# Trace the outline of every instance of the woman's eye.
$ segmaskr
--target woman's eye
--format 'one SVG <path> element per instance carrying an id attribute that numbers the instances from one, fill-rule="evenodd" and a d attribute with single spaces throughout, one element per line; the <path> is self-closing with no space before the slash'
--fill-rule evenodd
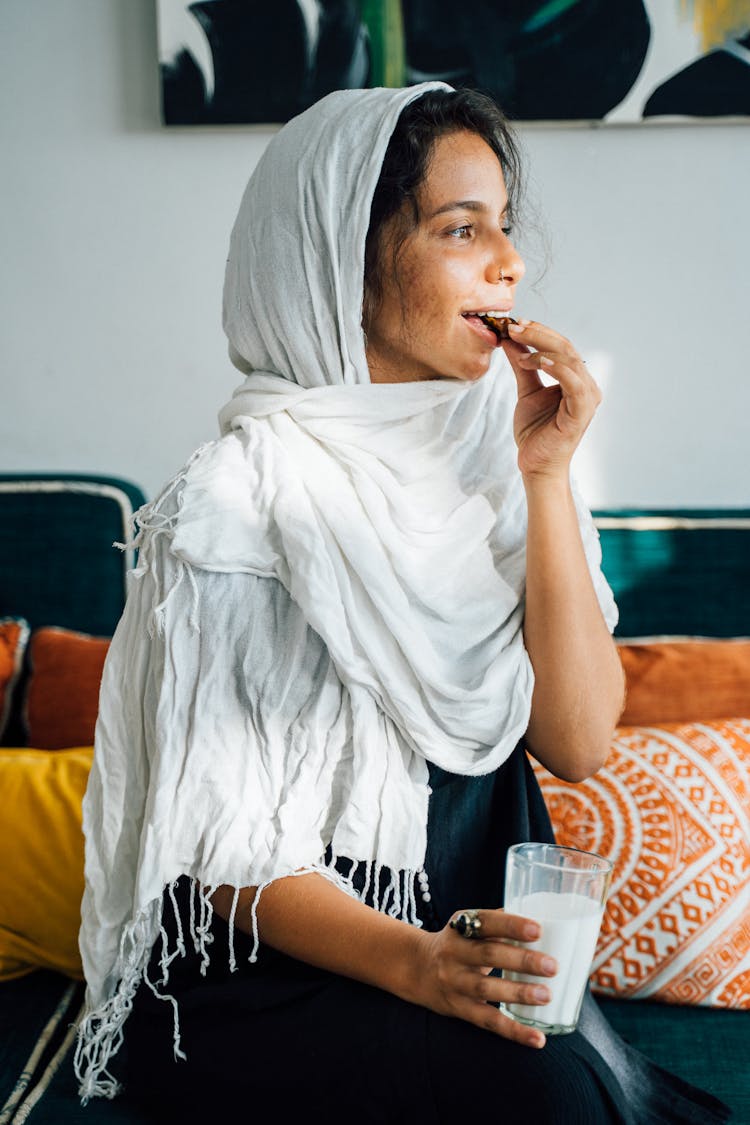
<path id="1" fill-rule="evenodd" d="M 449 232 L 450 236 L 460 239 L 465 239 L 470 236 L 472 229 L 471 224 L 465 224 L 453 229 Z"/>
<path id="2" fill-rule="evenodd" d="M 510 237 L 512 235 L 513 229 L 512 225 L 506 225 L 502 227 L 502 232 L 506 237 Z"/>

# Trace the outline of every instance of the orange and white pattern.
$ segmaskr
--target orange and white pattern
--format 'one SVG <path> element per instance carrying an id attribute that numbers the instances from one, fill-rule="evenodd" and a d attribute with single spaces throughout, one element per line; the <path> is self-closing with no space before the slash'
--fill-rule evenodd
<path id="1" fill-rule="evenodd" d="M 617 728 L 606 765 L 593 777 L 579 784 L 564 783 L 533 762 L 548 807 L 558 843 L 603 854 L 614 861 L 614 874 L 592 970 L 591 989 L 602 994 L 705 1006 L 750 1009 L 750 718 L 687 724 Z"/>

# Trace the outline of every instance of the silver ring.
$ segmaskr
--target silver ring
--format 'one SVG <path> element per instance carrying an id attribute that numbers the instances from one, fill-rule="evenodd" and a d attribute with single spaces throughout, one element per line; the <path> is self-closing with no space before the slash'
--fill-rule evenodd
<path id="1" fill-rule="evenodd" d="M 468 909 L 461 912 L 451 919 L 449 923 L 450 927 L 457 931 L 460 936 L 469 939 L 475 939 L 480 937 L 482 924 L 476 909 Z"/>

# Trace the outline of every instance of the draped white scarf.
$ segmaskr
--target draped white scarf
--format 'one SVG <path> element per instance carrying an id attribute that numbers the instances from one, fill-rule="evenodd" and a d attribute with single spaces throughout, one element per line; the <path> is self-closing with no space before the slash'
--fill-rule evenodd
<path id="1" fill-rule="evenodd" d="M 332 865 L 331 854 L 394 873 L 401 917 L 417 923 L 410 881 L 422 867 L 426 845 L 428 761 L 466 776 L 487 773 L 506 760 L 527 727 L 534 678 L 522 638 L 526 510 L 511 428 L 517 390 L 510 366 L 498 348 L 489 373 L 475 385 L 452 380 L 370 385 L 361 324 L 364 249 L 371 201 L 390 134 L 403 107 L 436 82 L 405 89 L 335 92 L 283 128 L 271 142 L 249 182 L 232 234 L 224 294 L 224 324 L 233 361 L 248 377 L 219 416 L 223 437 L 201 448 L 158 500 L 138 514 L 140 559 L 134 582 L 152 581 L 151 601 L 126 619 L 113 640 L 103 682 L 94 766 L 85 804 L 86 879 L 81 936 L 88 1006 L 76 1056 L 83 1097 L 116 1091 L 106 1067 L 161 924 L 162 891 L 186 873 L 201 887 L 258 885 L 297 872 L 318 870 L 354 891 Z M 326 646 L 345 697 L 346 737 L 326 738 L 296 726 L 306 768 L 301 772 L 299 746 L 284 747 L 261 727 L 252 730 L 229 697 L 204 694 L 195 719 L 196 682 L 236 682 L 242 628 L 253 606 L 233 602 L 226 627 L 202 670 L 190 624 L 205 572 L 277 579 Z M 583 541 L 601 603 L 611 627 L 616 617 L 610 593 L 599 571 L 598 540 L 589 516 L 578 500 Z M 141 698 L 124 704 L 123 679 L 141 675 Z M 206 825 L 217 816 L 222 827 L 206 842 Z M 178 670 L 166 690 L 164 669 L 170 663 Z M 283 683 L 261 688 L 283 699 Z"/>

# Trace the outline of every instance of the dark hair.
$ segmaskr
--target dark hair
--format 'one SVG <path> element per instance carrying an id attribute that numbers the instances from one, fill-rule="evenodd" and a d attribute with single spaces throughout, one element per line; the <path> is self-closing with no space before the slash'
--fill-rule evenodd
<path id="1" fill-rule="evenodd" d="M 382 290 L 383 267 L 381 237 L 385 224 L 407 204 L 411 205 L 411 225 L 406 216 L 403 231 L 395 252 L 419 221 L 416 193 L 426 177 L 435 143 L 441 137 L 465 130 L 479 135 L 496 154 L 502 168 L 508 194 L 508 216 L 511 223 L 518 210 L 522 185 L 521 164 L 518 147 L 505 115 L 490 97 L 474 89 L 463 88 L 456 90 L 433 89 L 408 104 L 401 114 L 389 142 L 371 204 L 370 219 L 365 245 L 364 270 L 363 324 L 366 328 L 377 307 Z"/>

